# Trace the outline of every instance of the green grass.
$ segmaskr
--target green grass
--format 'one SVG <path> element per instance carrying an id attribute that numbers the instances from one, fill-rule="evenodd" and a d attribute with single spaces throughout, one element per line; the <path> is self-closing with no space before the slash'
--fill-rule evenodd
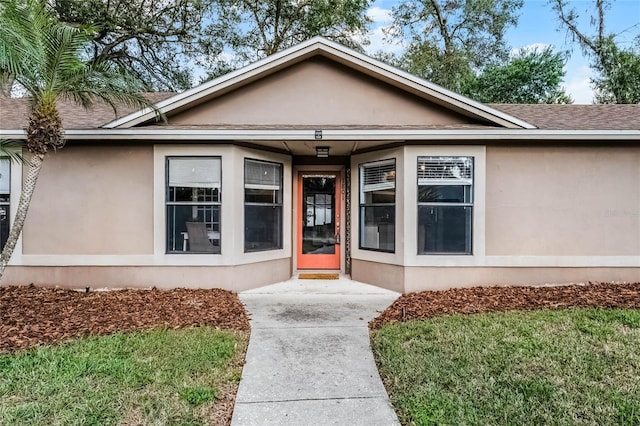
<path id="1" fill-rule="evenodd" d="M 239 358 L 243 357 L 247 339 L 246 335 L 203 327 L 183 330 L 160 330 L 84 338 L 58 346 L 37 348 L 12 354 L 0 354 L 0 425 L 65 425 L 168 424 L 191 425 L 208 424 L 207 418 L 220 390 L 238 383 L 240 376 Z"/>
<path id="2" fill-rule="evenodd" d="M 640 425 L 640 310 L 571 309 L 567 310 L 458 315 L 391 325 L 372 332 L 372 346 L 382 377 L 402 424 L 430 425 L 521 425 L 525 424 L 574 425 Z"/>

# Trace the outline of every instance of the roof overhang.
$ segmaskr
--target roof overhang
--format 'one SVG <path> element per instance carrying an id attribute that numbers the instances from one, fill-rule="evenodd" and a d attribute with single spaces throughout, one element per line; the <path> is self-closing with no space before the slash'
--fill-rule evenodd
<path id="1" fill-rule="evenodd" d="M 640 130 L 538 130 L 508 129 L 420 130 L 326 130 L 322 129 L 322 141 L 414 141 L 427 140 L 476 141 L 537 141 L 542 142 L 546 140 L 561 141 L 634 141 L 640 143 Z M 254 142 L 279 140 L 286 141 L 317 141 L 315 130 L 246 130 L 164 129 L 160 127 L 153 129 L 138 128 L 124 129 L 82 129 L 65 131 L 65 138 L 69 140 L 148 140 L 149 142 L 162 141 L 248 141 Z M 26 132 L 22 130 L 0 130 L 0 139 L 26 139 Z"/>
<path id="2" fill-rule="evenodd" d="M 316 37 L 307 41 L 186 91 L 156 104 L 158 111 L 166 115 L 184 110 L 215 98 L 285 68 L 317 55 L 323 56 L 429 101 L 461 114 L 501 127 L 519 129 L 534 129 L 534 126 L 524 121 L 424 80 L 355 51 L 321 37 Z M 156 112 L 149 107 L 103 125 L 106 129 L 127 128 L 156 120 Z"/>

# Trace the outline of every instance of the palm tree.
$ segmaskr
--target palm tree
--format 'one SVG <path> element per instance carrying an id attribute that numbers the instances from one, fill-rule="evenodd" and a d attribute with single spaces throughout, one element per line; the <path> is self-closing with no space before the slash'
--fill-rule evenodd
<path id="1" fill-rule="evenodd" d="M 141 107 L 150 105 L 140 93 L 142 85 L 124 71 L 106 62 L 89 62 L 82 59 L 81 52 L 96 28 L 90 27 L 75 27 L 59 22 L 52 13 L 46 0 L 0 0 L 0 80 L 10 77 L 25 91 L 30 100 L 28 111 L 28 126 L 26 132 L 26 147 L 29 153 L 25 157 L 26 173 L 15 217 L 7 241 L 0 257 L 0 280 L 14 249 L 23 227 L 37 179 L 48 150 L 59 150 L 65 145 L 63 123 L 56 104 L 60 100 L 69 100 L 88 108 L 96 101 L 101 100 L 109 104 L 115 111 L 117 105 Z"/>

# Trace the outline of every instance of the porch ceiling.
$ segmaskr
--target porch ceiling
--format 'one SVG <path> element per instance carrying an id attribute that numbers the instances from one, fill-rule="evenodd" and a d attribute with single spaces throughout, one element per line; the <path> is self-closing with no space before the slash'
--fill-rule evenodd
<path id="1" fill-rule="evenodd" d="M 316 147 L 329 147 L 329 157 L 334 156 L 347 156 L 360 150 L 384 146 L 397 141 L 391 141 L 387 140 L 381 141 L 353 141 L 331 140 L 314 140 L 312 141 L 298 140 L 276 141 L 264 140 L 245 141 L 254 145 L 258 145 L 285 151 L 296 156 L 316 156 Z"/>

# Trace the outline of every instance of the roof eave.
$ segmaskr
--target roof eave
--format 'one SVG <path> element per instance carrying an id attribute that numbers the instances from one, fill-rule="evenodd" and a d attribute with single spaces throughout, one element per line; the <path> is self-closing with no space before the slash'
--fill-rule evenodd
<path id="1" fill-rule="evenodd" d="M 418 129 L 406 130 L 381 129 L 331 130 L 323 130 L 323 140 L 351 140 L 401 141 L 438 140 L 465 141 L 543 141 L 547 140 L 582 141 L 631 141 L 640 143 L 640 130 L 582 130 L 498 129 L 423 130 Z M 304 129 L 296 130 L 256 130 L 182 129 L 161 129 L 130 128 L 132 129 L 71 129 L 65 131 L 65 139 L 72 140 L 147 140 L 150 142 L 170 140 L 181 141 L 193 140 L 226 141 L 242 140 L 247 141 L 274 140 L 316 140 L 315 130 Z M 22 130 L 0 130 L 0 138 L 9 139 L 26 139 L 26 132 Z"/>

